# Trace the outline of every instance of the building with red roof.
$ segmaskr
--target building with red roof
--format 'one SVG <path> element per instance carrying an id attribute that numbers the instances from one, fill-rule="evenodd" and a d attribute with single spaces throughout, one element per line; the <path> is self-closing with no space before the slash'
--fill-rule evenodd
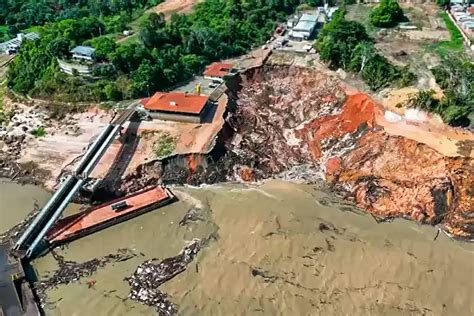
<path id="1" fill-rule="evenodd" d="M 233 69 L 233 64 L 228 63 L 214 62 L 213 63 L 207 66 L 206 69 L 203 73 L 204 77 L 207 79 L 217 80 L 221 81 L 225 79 L 227 77 L 232 75 L 236 72 L 234 68 Z"/>
<path id="2" fill-rule="evenodd" d="M 209 101 L 209 97 L 207 96 L 193 94 L 189 94 L 184 92 L 157 92 L 150 98 L 143 99 L 142 103 L 152 118 L 164 120 L 182 121 L 196 123 L 200 123 L 206 111 L 207 105 Z"/>

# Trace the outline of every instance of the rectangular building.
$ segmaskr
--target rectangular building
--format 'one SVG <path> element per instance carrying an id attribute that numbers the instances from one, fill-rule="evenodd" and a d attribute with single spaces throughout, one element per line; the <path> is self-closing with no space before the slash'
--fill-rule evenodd
<path id="1" fill-rule="evenodd" d="M 94 61 L 95 59 L 95 48 L 88 46 L 77 46 L 71 50 L 70 53 L 72 54 L 72 58 L 74 59 L 90 61 Z"/>
<path id="2" fill-rule="evenodd" d="M 183 92 L 158 92 L 150 98 L 142 100 L 142 103 L 145 109 L 153 119 L 168 120 L 195 123 L 201 123 L 203 120 L 209 100 L 209 96 L 190 94 Z"/>
<path id="3" fill-rule="evenodd" d="M 311 37 L 317 25 L 318 19 L 318 15 L 308 14 L 306 13 L 301 16 L 296 25 L 295 25 L 290 33 L 290 37 L 293 39 L 300 40 L 305 40 Z"/>

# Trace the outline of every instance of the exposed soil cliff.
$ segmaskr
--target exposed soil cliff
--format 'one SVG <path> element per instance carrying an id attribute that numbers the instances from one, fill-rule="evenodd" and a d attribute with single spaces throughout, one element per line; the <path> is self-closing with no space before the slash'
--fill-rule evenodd
<path id="1" fill-rule="evenodd" d="M 226 143 L 218 155 L 180 157 L 175 157 L 173 161 L 165 161 L 161 168 L 163 182 L 185 182 L 193 184 L 227 181 L 252 181 L 273 177 L 311 182 L 324 179 L 340 194 L 376 215 L 384 218 L 403 217 L 431 224 L 439 224 L 455 236 L 470 238 L 474 235 L 473 159 L 465 157 L 450 158 L 444 156 L 428 146 L 409 139 L 388 134 L 375 120 L 384 112 L 368 95 L 356 92 L 348 92 L 338 80 L 315 70 L 291 66 L 276 66 L 266 65 L 262 68 L 249 71 L 235 82 L 229 92 L 229 97 L 235 106 L 227 118 L 227 129 L 234 129 L 233 137 L 221 137 L 221 143 Z M 147 166 L 155 170 L 156 166 Z"/>

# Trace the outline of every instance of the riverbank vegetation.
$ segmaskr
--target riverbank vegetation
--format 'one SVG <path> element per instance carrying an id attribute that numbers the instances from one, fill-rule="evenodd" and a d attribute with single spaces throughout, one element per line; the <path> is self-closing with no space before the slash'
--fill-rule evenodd
<path id="1" fill-rule="evenodd" d="M 469 114 L 474 111 L 474 81 L 471 79 L 474 78 L 474 66 L 471 61 L 452 55 L 443 60 L 440 65 L 432 69 L 432 72 L 435 77 L 437 84 L 444 90 L 444 96 L 439 100 L 434 97 L 434 91 L 430 90 L 426 91 L 421 91 L 410 98 L 408 106 L 418 108 L 426 111 L 439 114 L 445 123 L 455 126 L 465 126 L 469 125 Z"/>
<path id="2" fill-rule="evenodd" d="M 93 16 L 68 19 L 52 23 L 46 23 L 42 31 L 40 40 L 23 45 L 8 74 L 10 89 L 36 97 L 45 97 L 71 101 L 94 101 L 127 99 L 146 96 L 155 91 L 167 89 L 199 72 L 206 64 L 212 61 L 241 54 L 269 39 L 276 22 L 283 20 L 297 8 L 301 1 L 297 0 L 250 3 L 240 0 L 207 0 L 196 5 L 193 13 L 186 15 L 174 15 L 166 23 L 163 16 L 152 13 L 141 24 L 139 34 L 140 42 L 117 45 L 103 36 L 113 32 L 100 18 Z M 99 80 L 89 80 L 76 76 L 70 76 L 60 72 L 56 58 L 66 58 L 71 47 L 88 42 L 97 48 L 99 56 L 111 62 L 98 68 L 94 74 Z"/>
<path id="3" fill-rule="evenodd" d="M 363 25 L 358 22 L 345 20 L 345 11 L 338 11 L 335 15 L 332 21 L 324 26 L 315 45 L 316 49 L 320 54 L 320 58 L 329 63 L 332 68 L 341 68 L 347 71 L 358 73 L 361 77 L 372 90 L 379 90 L 394 83 L 400 86 L 406 86 L 412 83 L 416 78 L 414 74 L 410 72 L 407 67 L 402 68 L 391 64 L 383 55 L 378 52 Z"/>

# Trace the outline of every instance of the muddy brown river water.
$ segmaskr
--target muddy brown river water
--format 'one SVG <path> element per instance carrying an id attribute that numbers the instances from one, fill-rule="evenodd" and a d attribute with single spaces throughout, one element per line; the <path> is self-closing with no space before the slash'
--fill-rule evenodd
<path id="1" fill-rule="evenodd" d="M 116 252 L 118 248 L 130 248 L 139 255 L 127 261 L 110 264 L 91 275 L 96 284 L 89 288 L 86 279 L 48 291 L 47 315 L 148 315 L 156 313 L 152 308 L 126 299 L 130 286 L 122 279 L 132 274 L 140 263 L 150 258 L 165 258 L 178 254 L 186 241 L 216 235 L 217 239 L 209 243 L 183 273 L 166 283 L 162 288 L 179 307 L 180 314 L 187 315 L 474 315 L 474 245 L 451 240 L 442 233 L 434 240 L 438 229 L 403 220 L 378 225 L 372 217 L 310 186 L 274 181 L 259 186 L 217 185 L 198 188 L 178 187 L 172 190 L 180 197 L 178 202 L 71 243 L 68 247 L 57 252 L 69 260 L 84 261 Z M 50 194 L 37 187 L 23 186 L 3 181 L 0 184 L 0 229 L 5 230 L 12 226 L 29 212 L 35 198 L 41 205 Z M 50 254 L 33 262 L 40 278 L 58 266 Z M 191 207 L 199 210 L 202 220 L 182 226 L 177 224 Z"/>

